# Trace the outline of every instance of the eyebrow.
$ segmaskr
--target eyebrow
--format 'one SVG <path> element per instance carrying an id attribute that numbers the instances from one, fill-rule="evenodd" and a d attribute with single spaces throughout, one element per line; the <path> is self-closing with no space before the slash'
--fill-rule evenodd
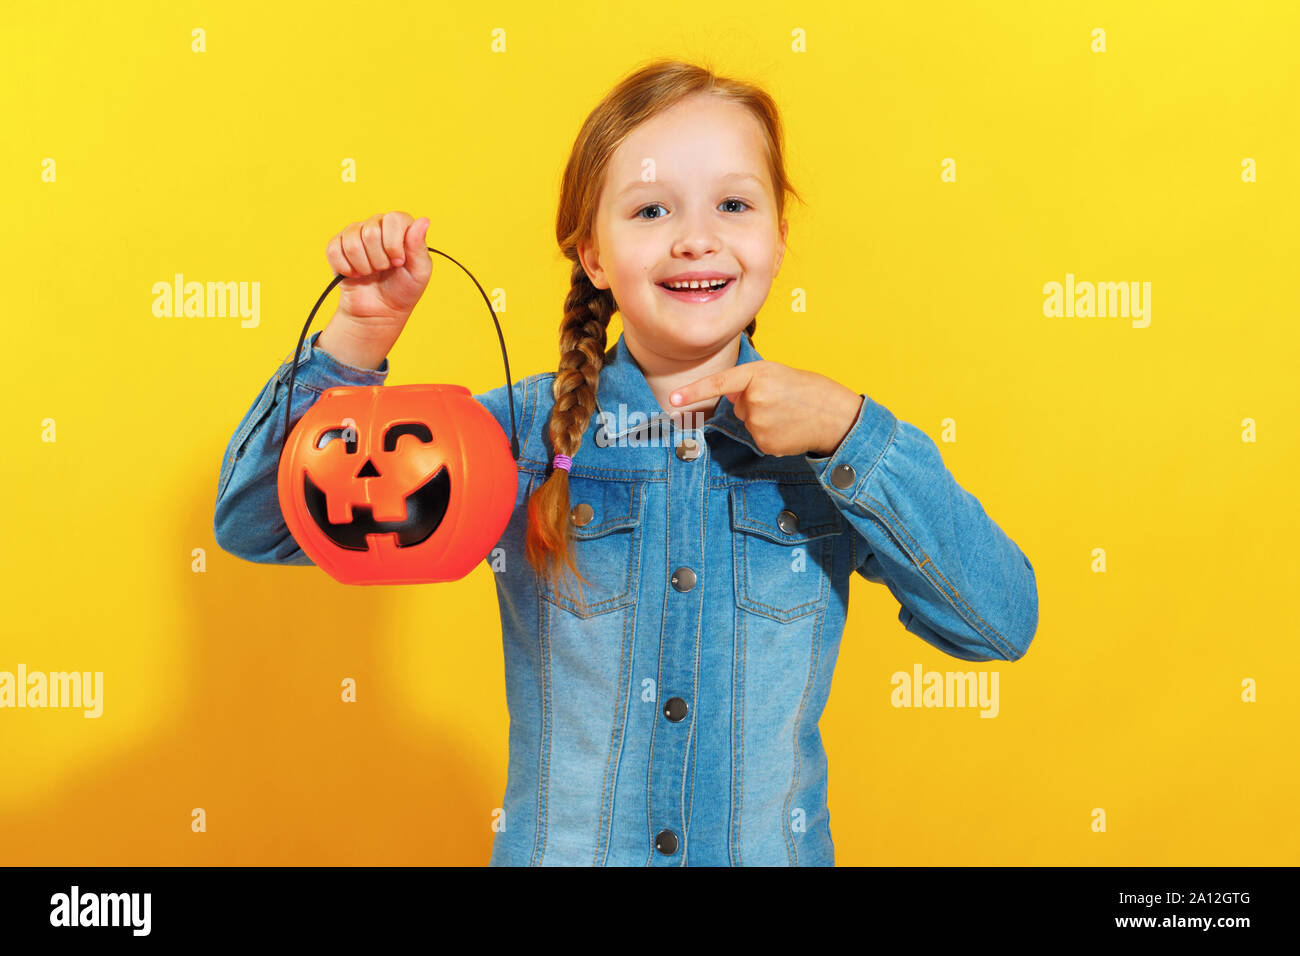
<path id="1" fill-rule="evenodd" d="M 620 199 L 625 195 L 639 188 L 664 185 L 659 181 L 648 181 L 636 180 L 626 185 L 616 196 L 615 200 Z M 758 177 L 750 173 L 744 173 L 732 172 L 721 177 L 721 181 L 729 181 L 739 179 L 751 181 L 761 189 L 764 185 L 763 181 Z"/>

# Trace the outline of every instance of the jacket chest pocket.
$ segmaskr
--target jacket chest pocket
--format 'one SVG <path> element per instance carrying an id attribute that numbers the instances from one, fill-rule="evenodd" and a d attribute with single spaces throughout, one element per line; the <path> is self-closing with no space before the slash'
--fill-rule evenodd
<path id="1" fill-rule="evenodd" d="M 844 531 L 844 520 L 835 505 L 818 484 L 753 481 L 731 486 L 730 495 L 736 602 L 746 610 L 785 623 L 825 609 L 831 592 L 831 570 L 835 537 Z"/>
<path id="2" fill-rule="evenodd" d="M 581 618 L 589 618 L 616 610 L 635 602 L 639 563 L 643 490 L 639 483 L 569 476 L 570 509 L 568 520 L 569 544 L 577 568 L 587 583 L 577 579 L 564 567 L 558 588 L 541 579 L 540 587 L 544 600 Z"/>

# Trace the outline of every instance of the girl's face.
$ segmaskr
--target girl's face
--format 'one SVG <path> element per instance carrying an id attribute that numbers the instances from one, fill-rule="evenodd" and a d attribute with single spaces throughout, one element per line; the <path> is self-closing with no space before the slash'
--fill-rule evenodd
<path id="1" fill-rule="evenodd" d="M 579 243 L 579 256 L 595 287 L 612 289 L 630 342 L 658 355 L 685 361 L 707 357 L 734 339 L 758 313 L 783 258 L 788 222 L 777 220 L 775 196 L 767 169 L 763 134 L 757 119 L 744 107 L 711 94 L 695 94 L 638 126 L 617 149 L 609 165 L 599 202 L 594 240 Z M 663 284 L 691 272 L 729 279 L 721 292 L 672 293 Z"/>

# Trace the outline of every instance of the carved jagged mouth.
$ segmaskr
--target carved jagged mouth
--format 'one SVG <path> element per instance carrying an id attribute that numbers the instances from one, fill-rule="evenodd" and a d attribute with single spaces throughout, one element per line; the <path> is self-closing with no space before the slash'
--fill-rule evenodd
<path id="1" fill-rule="evenodd" d="M 450 480 L 445 465 L 426 482 L 406 498 L 407 518 L 397 521 L 376 521 L 373 517 L 373 509 L 368 506 L 352 506 L 352 522 L 336 524 L 329 522 L 326 494 L 304 474 L 304 495 L 307 508 L 315 522 L 332 542 L 340 548 L 362 551 L 368 550 L 366 536 L 370 534 L 397 533 L 398 547 L 408 547 L 420 544 L 429 538 L 440 525 L 447 509 L 450 493 Z"/>

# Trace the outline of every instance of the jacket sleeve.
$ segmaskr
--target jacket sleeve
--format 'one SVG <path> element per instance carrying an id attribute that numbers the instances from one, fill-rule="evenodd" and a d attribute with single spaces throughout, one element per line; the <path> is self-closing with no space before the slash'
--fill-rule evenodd
<path id="1" fill-rule="evenodd" d="M 223 550 L 250 561 L 261 563 L 308 565 L 313 563 L 297 544 L 288 529 L 279 506 L 277 483 L 280 450 L 285 432 L 285 398 L 291 366 L 287 357 L 241 420 L 225 451 L 219 477 L 214 519 L 215 539 Z M 319 330 L 309 337 L 298 357 L 290 424 L 291 429 L 327 388 L 348 385 L 383 385 L 390 368 L 386 357 L 377 370 L 363 369 L 342 363 L 328 353 L 315 347 Z"/>
<path id="2" fill-rule="evenodd" d="M 1037 630 L 1038 602 L 1035 573 L 1029 559 L 986 513 L 978 500 L 958 484 L 943 463 L 936 444 L 919 428 L 898 419 L 886 408 L 865 395 L 856 421 L 834 453 L 826 458 L 804 457 L 854 531 L 854 566 L 862 578 L 885 585 L 900 604 L 899 620 L 907 630 L 949 655 L 964 660 L 1017 660 L 1025 654 Z"/>

